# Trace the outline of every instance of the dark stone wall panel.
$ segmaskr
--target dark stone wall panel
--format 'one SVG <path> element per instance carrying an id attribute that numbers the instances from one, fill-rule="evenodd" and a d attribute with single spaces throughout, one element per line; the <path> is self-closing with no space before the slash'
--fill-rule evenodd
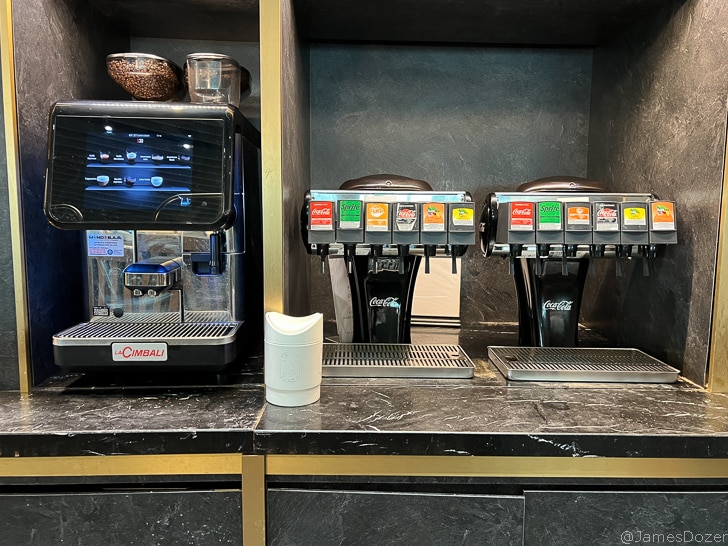
<path id="1" fill-rule="evenodd" d="M 653 192 L 663 198 L 677 201 L 678 245 L 670 248 L 655 263 L 650 277 L 643 277 L 641 267 L 628 268 L 625 276 L 616 278 L 612 268 L 592 295 L 586 297 L 583 308 L 586 321 L 622 346 L 637 347 L 681 369 L 690 380 L 704 384 L 708 355 L 726 131 L 726 95 L 728 91 L 728 70 L 724 53 L 728 47 L 728 5 L 722 0 L 676 0 L 651 19 L 638 22 L 612 46 L 595 49 L 589 148 L 589 175 L 608 183 L 617 191 Z"/>
<path id="2" fill-rule="evenodd" d="M 586 176 L 586 167 L 592 54 L 590 49 L 552 49 L 363 45 L 312 45 L 310 91 L 311 113 L 311 187 L 319 189 L 335 189 L 345 180 L 375 173 L 399 174 L 428 181 L 436 190 L 465 190 L 471 192 L 480 215 L 487 192 L 513 190 L 520 183 L 544 176 L 563 174 Z M 515 290 L 506 263 L 496 258 L 485 259 L 474 244 L 462 261 L 461 319 L 465 326 L 482 322 L 510 322 L 516 320 Z M 329 276 L 320 274 L 320 261 L 311 258 L 314 311 L 323 311 L 327 317 L 334 317 Z"/>
<path id="3" fill-rule="evenodd" d="M 156 492 L 12 495 L 0 495 L 0 510 L 3 514 L 3 543 L 32 546 L 43 546 L 51 544 L 73 544 L 77 546 L 97 546 L 103 544 L 137 544 L 206 546 L 242 543 L 242 508 L 240 491 L 203 491 L 199 492 Z"/>
<path id="4" fill-rule="evenodd" d="M 571 544 L 608 545 L 658 543 L 662 544 L 725 543 L 728 539 L 725 515 L 728 509 L 728 493 L 574 492 L 547 492 L 525 491 L 524 542 L 525 546 L 543 546 Z"/>
<path id="5" fill-rule="evenodd" d="M 501 546 L 522 544 L 523 501 L 522 497 L 400 493 L 370 493 L 339 491 L 290 490 L 268 489 L 268 540 L 271 545 L 323 546 L 345 544 L 497 544 Z"/>

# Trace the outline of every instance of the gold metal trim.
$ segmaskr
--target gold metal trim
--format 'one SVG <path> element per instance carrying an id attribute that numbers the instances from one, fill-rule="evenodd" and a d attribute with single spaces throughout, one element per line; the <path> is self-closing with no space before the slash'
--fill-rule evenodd
<path id="1" fill-rule="evenodd" d="M 18 138 L 13 39 L 12 16 L 12 2 L 7 0 L 0 11 L 0 63 L 2 67 L 2 90 L 4 131 L 6 147 L 6 161 L 12 254 L 13 260 L 13 274 L 20 392 L 28 393 L 32 385 L 32 378 L 29 354 L 29 336 L 24 248 L 19 179 Z"/>
<path id="2" fill-rule="evenodd" d="M 728 244 L 726 240 L 728 234 L 728 138 L 727 136 L 726 151 L 724 159 L 723 181 L 721 199 L 721 210 L 719 227 L 715 285 L 713 299 L 713 310 L 711 324 L 711 338 L 708 363 L 708 390 L 712 392 L 728 392 L 728 353 L 724 350 L 728 343 Z"/>
<path id="3" fill-rule="evenodd" d="M 242 481 L 243 545 L 258 544 L 262 546 L 266 544 L 266 494 L 265 471 L 265 455 L 242 455 L 243 472 Z"/>
<path id="4" fill-rule="evenodd" d="M 264 283 L 264 311 L 284 312 L 283 281 L 283 231 L 284 219 L 282 183 L 282 106 L 281 102 L 282 84 L 282 13 L 281 0 L 260 0 L 260 20 L 261 114 L 262 191 L 263 225 Z"/>
<path id="5" fill-rule="evenodd" d="M 243 460 L 241 454 L 191 454 L 185 455 L 175 454 L 173 455 L 134 455 L 88 456 L 36 457 L 0 458 L 0 476 L 9 477 L 58 477 L 81 476 L 131 476 L 174 475 L 240 475 L 243 471 Z"/>
<path id="6" fill-rule="evenodd" d="M 349 455 L 266 455 L 266 475 L 357 476 L 427 476 L 450 477 L 575 478 L 728 478 L 728 459 L 588 457 L 461 456 Z"/>

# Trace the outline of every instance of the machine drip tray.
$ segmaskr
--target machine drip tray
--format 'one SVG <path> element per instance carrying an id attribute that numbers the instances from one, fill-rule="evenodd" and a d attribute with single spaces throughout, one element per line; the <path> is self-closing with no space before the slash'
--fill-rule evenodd
<path id="1" fill-rule="evenodd" d="M 636 349 L 614 348 L 552 348 L 530 347 L 489 346 L 488 357 L 508 380 L 531 381 L 596 382 L 645 383 L 672 383 L 677 381 L 679 374 L 678 370 Z"/>
<path id="2" fill-rule="evenodd" d="M 431 378 L 435 379 L 448 378 L 473 378 L 474 366 L 471 360 L 459 345 L 435 345 L 330 343 L 324 343 L 323 348 L 323 376 L 328 377 L 395 378 Z"/>

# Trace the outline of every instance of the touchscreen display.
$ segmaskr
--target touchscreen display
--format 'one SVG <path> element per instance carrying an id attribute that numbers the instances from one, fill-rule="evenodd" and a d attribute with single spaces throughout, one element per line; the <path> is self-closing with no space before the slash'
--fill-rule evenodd
<path id="1" fill-rule="evenodd" d="M 208 109 L 203 117 L 191 117 L 192 108 L 165 111 L 166 117 L 67 114 L 52 115 L 46 186 L 45 212 L 48 219 L 57 227 L 75 229 L 198 229 L 215 229 L 226 226 L 231 222 L 234 167 L 234 124 L 223 108 L 216 119 Z M 153 108 L 148 105 L 136 106 L 132 104 L 126 109 L 135 108 L 144 113 Z"/>
<path id="2" fill-rule="evenodd" d="M 85 209 L 154 210 L 169 197 L 178 196 L 180 206 L 189 206 L 190 197 L 185 195 L 192 191 L 192 169 L 194 149 L 194 139 L 192 134 L 167 134 L 149 131 L 141 132 L 130 130 L 126 125 L 109 121 L 100 132 L 86 134 L 86 156 L 84 177 L 85 187 L 83 203 Z"/>

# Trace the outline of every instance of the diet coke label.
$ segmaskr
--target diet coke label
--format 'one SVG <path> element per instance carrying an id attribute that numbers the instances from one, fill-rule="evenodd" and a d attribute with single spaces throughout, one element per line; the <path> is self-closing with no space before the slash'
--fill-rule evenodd
<path id="1" fill-rule="evenodd" d="M 619 231 L 619 205 L 616 203 L 595 203 L 595 230 L 600 231 Z"/>
<path id="2" fill-rule="evenodd" d="M 552 300 L 547 300 L 544 304 L 544 310 L 549 311 L 571 311 L 572 309 L 573 301 L 569 300 L 564 300 L 556 302 L 550 301 Z"/>
<path id="3" fill-rule="evenodd" d="M 381 307 L 379 308 L 393 307 L 395 308 L 400 306 L 399 299 L 398 297 L 389 297 L 383 298 L 371 297 L 369 304 L 370 307 Z"/>

